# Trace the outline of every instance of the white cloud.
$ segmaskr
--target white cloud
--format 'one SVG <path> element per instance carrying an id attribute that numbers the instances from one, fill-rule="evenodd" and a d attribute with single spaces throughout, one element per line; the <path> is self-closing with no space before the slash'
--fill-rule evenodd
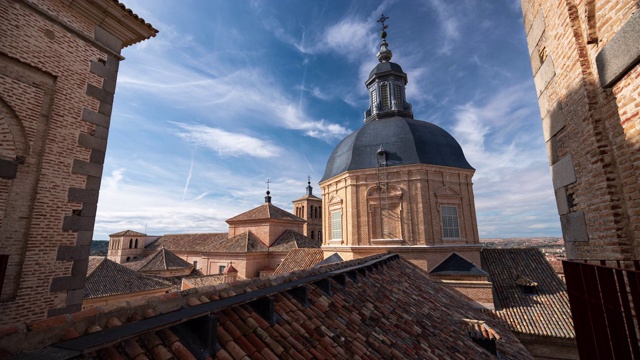
<path id="1" fill-rule="evenodd" d="M 491 97 L 483 105 L 469 104 L 458 107 L 455 114 L 456 121 L 451 133 L 460 143 L 468 160 L 477 170 L 474 176 L 474 192 L 480 237 L 503 237 L 507 234 L 538 235 L 545 230 L 551 234 L 556 233 L 559 227 L 548 164 L 539 124 L 530 120 L 538 117 L 534 103 L 527 103 L 528 83 L 507 88 Z"/>
<path id="2" fill-rule="evenodd" d="M 237 157 L 246 155 L 261 158 L 266 158 L 275 157 L 284 153 L 284 149 L 265 140 L 243 134 L 227 132 L 221 129 L 210 127 L 203 125 L 193 125 L 178 123 L 174 123 L 183 130 L 176 132 L 178 136 L 197 145 L 214 151 L 220 155 L 225 155 Z M 191 178 L 191 170 L 188 177 Z"/>

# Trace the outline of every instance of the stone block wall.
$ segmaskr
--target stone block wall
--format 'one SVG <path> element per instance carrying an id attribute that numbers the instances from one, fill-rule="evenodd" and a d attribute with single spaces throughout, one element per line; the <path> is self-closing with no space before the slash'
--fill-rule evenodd
<path id="1" fill-rule="evenodd" d="M 637 1 L 629 0 L 606 2 L 591 0 L 565 0 L 554 2 L 539 0 L 522 0 L 524 24 L 547 148 L 556 198 L 567 254 L 570 259 L 638 259 L 640 255 L 640 187 L 638 180 L 640 169 L 640 13 Z"/>
<path id="2" fill-rule="evenodd" d="M 29 1 L 8 0 L 0 2 L 0 209 L 0 255 L 9 256 L 0 297 L 0 324 L 34 320 L 80 310 L 95 217 L 117 74 L 122 46 L 153 36 L 156 30 L 115 3 L 104 3 L 112 9 L 100 15 L 88 10 L 100 8 L 99 4 L 68 4 L 62 1 Z M 143 32 L 114 35 L 115 29 L 125 28 L 128 21 Z M 121 24 L 114 27 L 108 18 L 114 14 L 121 16 Z"/>

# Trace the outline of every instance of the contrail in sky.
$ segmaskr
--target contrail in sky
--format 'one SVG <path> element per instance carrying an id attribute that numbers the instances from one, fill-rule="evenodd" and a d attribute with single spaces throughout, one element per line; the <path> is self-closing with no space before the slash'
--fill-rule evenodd
<path id="1" fill-rule="evenodd" d="M 183 192 L 183 196 L 182 200 L 185 200 L 188 189 L 192 175 L 193 168 L 194 164 L 194 159 L 195 149 L 194 152 L 192 155 L 191 162 L 185 186 Z"/>

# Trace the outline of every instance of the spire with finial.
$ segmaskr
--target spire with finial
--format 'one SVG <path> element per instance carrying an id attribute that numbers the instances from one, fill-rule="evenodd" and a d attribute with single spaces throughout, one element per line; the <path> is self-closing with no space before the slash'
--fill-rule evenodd
<path id="1" fill-rule="evenodd" d="M 382 39 L 380 46 L 380 50 L 376 55 L 380 63 L 381 62 L 389 62 L 392 57 L 392 53 L 390 49 L 388 49 L 388 44 L 386 40 L 387 35 L 386 30 L 389 26 L 384 23 L 390 18 L 381 13 L 381 17 L 376 21 L 381 23 L 381 30 L 380 35 Z"/>
<path id="2" fill-rule="evenodd" d="M 308 184 L 306 188 L 306 194 L 307 196 L 311 196 L 312 194 L 312 188 L 310 184 L 310 176 L 307 177 L 308 180 Z"/>
<path id="3" fill-rule="evenodd" d="M 397 116 L 413 118 L 413 114 L 411 106 L 406 100 L 405 92 L 407 81 L 407 76 L 399 65 L 390 61 L 392 58 L 392 53 L 386 41 L 387 34 L 386 30 L 388 27 L 385 22 L 390 18 L 382 14 L 377 22 L 381 23 L 380 34 L 382 41 L 380 44 L 380 50 L 376 55 L 379 61 L 375 68 L 370 72 L 368 80 L 365 82 L 370 96 L 369 108 L 364 113 L 364 122 L 368 123 L 371 121 Z"/>
<path id="4" fill-rule="evenodd" d="M 269 186 L 271 182 L 270 179 L 267 179 L 266 183 L 267 185 L 267 189 L 265 199 L 265 203 L 271 203 L 271 198 L 270 193 Z"/>

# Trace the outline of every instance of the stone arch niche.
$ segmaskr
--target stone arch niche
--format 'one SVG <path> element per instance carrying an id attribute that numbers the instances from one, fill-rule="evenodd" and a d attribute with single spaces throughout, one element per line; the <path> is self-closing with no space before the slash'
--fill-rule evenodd
<path id="1" fill-rule="evenodd" d="M 4 279 L 0 279 L 1 288 L 0 301 L 11 301 L 16 298 L 24 264 L 27 245 L 29 238 L 32 215 L 35 202 L 45 146 L 49 127 L 49 121 L 55 88 L 55 77 L 0 53 L 0 257 L 4 258 L 5 269 L 0 269 L 0 273 L 4 273 Z M 27 101 L 30 105 L 31 109 L 26 112 L 23 105 Z M 22 92 L 15 92 L 16 87 Z"/>
<path id="2" fill-rule="evenodd" d="M 402 213 L 402 189 L 395 185 L 383 184 L 370 187 L 367 191 L 367 210 L 369 229 L 369 238 L 372 245 L 399 244 L 403 244 Z"/>

